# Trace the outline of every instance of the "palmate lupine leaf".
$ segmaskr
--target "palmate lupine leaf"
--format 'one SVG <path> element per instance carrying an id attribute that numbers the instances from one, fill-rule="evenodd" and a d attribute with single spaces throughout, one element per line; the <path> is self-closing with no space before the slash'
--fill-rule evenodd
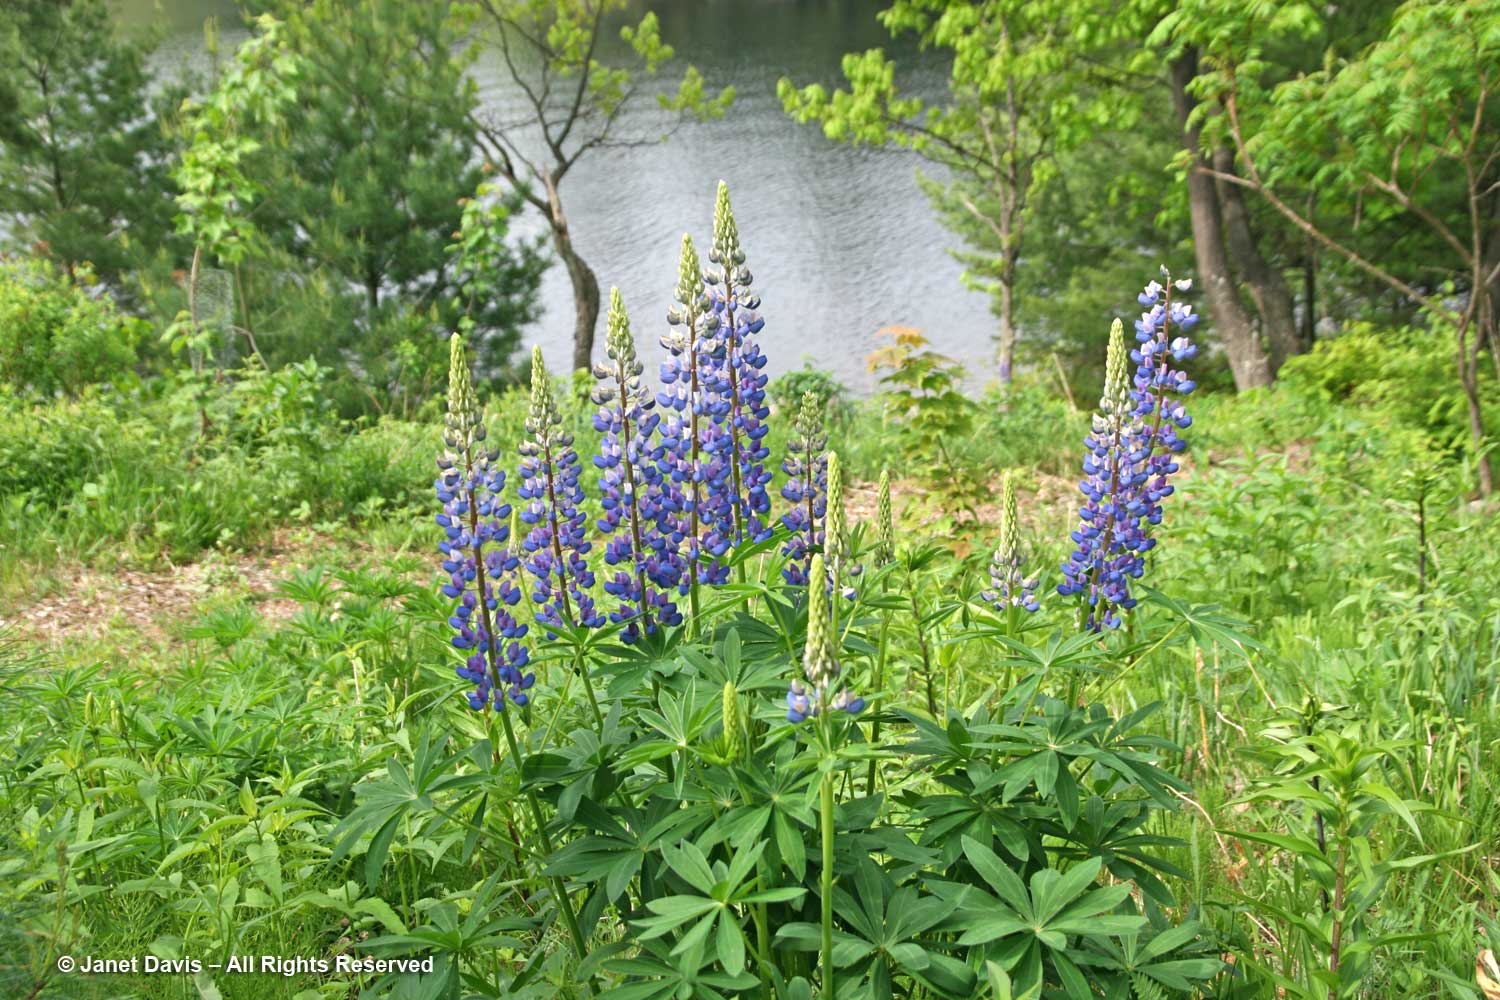
<path id="1" fill-rule="evenodd" d="M 986 945 L 1017 982 L 1017 989 L 1030 990 L 1044 979 L 1044 964 L 1049 965 L 1069 996 L 1093 997 L 1086 979 L 1069 954 L 1071 938 L 1115 937 L 1137 931 L 1146 924 L 1145 918 L 1114 912 L 1133 890 L 1127 883 L 1101 887 L 1095 882 L 1102 866 L 1100 858 L 1087 859 L 1064 872 L 1049 867 L 1034 873 L 1027 884 L 989 848 L 971 838 L 963 838 L 963 854 L 994 895 L 970 886 L 955 887 L 958 906 L 952 922 L 962 945 Z"/>
<path id="2" fill-rule="evenodd" d="M 757 977 L 745 971 L 736 974 L 712 969 L 705 960 L 705 949 L 701 945 L 679 953 L 672 952 L 660 941 L 645 941 L 640 955 L 627 959 L 611 959 L 603 964 L 606 970 L 641 980 L 611 987 L 609 994 L 610 1000 L 674 1000 L 683 996 L 713 1000 L 725 1000 L 760 983 Z"/>
<path id="3" fill-rule="evenodd" d="M 846 978 L 840 989 L 868 988 L 870 997 L 888 1000 L 894 996 L 893 979 L 897 972 L 913 977 L 943 995 L 970 995 L 975 977 L 964 963 L 938 949 L 934 942 L 920 937 L 949 917 L 958 906 L 957 900 L 921 895 L 914 886 L 896 887 L 891 878 L 870 859 L 864 858 L 855 874 L 852 892 L 836 888 L 834 907 L 848 930 L 835 929 L 834 963 L 838 968 L 853 968 L 858 985 L 850 987 Z M 776 937 L 800 951 L 815 952 L 820 948 L 820 928 L 813 923 L 797 922 L 781 926 Z"/>
<path id="4" fill-rule="evenodd" d="M 394 756 L 389 760 L 386 775 L 375 781 L 362 784 L 355 788 L 356 808 L 331 832 L 330 839 L 335 844 L 331 862 L 337 863 L 354 851 L 360 839 L 367 834 L 373 835 L 365 850 L 365 871 L 367 886 L 374 891 L 402 818 L 412 813 L 432 810 L 436 795 L 454 792 L 492 781 L 493 776 L 481 773 L 458 775 L 448 773 L 462 760 L 470 756 L 468 750 L 443 755 L 448 741 L 445 735 L 433 744 L 430 731 L 425 731 L 413 757 L 411 770 Z"/>
<path id="5" fill-rule="evenodd" d="M 576 878 L 587 883 L 603 883 L 608 901 L 614 902 L 633 879 L 641 873 L 645 860 L 653 855 L 661 842 L 696 837 L 712 818 L 711 806 L 701 803 L 682 806 L 665 798 L 652 798 L 649 808 L 628 810 L 619 816 L 588 800 L 580 804 L 575 821 L 596 832 L 578 838 L 560 849 L 548 865 L 547 874 Z"/>
<path id="6" fill-rule="evenodd" d="M 677 846 L 662 844 L 661 853 L 672 873 L 697 893 L 682 893 L 651 899 L 646 906 L 653 916 L 635 921 L 642 930 L 641 940 L 649 941 L 690 925 L 678 938 L 670 953 L 673 957 L 698 950 L 711 943 L 718 960 L 732 976 L 744 972 L 747 951 L 741 925 L 732 908 L 800 900 L 808 891 L 801 886 L 757 889 L 756 864 L 769 842 L 761 841 L 752 848 L 737 852 L 729 863 L 708 860 L 708 854 L 696 844 L 686 840 Z"/>
<path id="7" fill-rule="evenodd" d="M 1219 604 L 1196 605 L 1170 597 L 1149 587 L 1141 587 L 1147 600 L 1165 609 L 1186 625 L 1195 642 L 1205 649 L 1217 647 L 1224 650 L 1236 652 L 1248 658 L 1250 651 L 1266 652 L 1268 648 L 1249 634 L 1250 623 L 1222 610 Z"/>

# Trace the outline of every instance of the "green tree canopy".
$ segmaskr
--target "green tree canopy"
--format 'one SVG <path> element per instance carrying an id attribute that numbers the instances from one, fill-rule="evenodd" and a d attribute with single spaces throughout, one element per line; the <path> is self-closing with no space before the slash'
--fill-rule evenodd
<path id="1" fill-rule="evenodd" d="M 8 218 L 11 241 L 36 243 L 70 271 L 89 261 L 98 276 L 113 283 L 142 250 L 152 250 L 171 230 L 172 206 L 166 172 L 169 144 L 151 104 L 146 41 L 119 38 L 104 0 L 9 0 L 0 7 L 0 214 Z"/>

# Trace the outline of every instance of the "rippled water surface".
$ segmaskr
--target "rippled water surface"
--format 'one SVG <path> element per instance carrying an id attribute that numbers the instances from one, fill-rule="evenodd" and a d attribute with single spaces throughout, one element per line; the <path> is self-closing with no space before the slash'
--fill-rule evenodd
<path id="1" fill-rule="evenodd" d="M 660 333 L 674 283 L 677 243 L 686 230 L 703 246 L 709 237 L 715 184 L 727 179 L 767 321 L 762 337 L 773 373 L 797 367 L 806 359 L 864 390 L 872 383 L 864 362 L 882 326 L 920 327 L 945 353 L 961 358 L 977 376 L 988 371 L 994 325 L 984 296 L 962 288 L 959 265 L 946 253 L 954 238 L 936 221 L 914 179 L 920 162 L 909 154 L 835 147 L 814 127 L 796 125 L 783 114 L 774 93 L 777 78 L 835 83 L 842 53 L 890 44 L 874 15 L 884 4 L 864 0 L 654 0 L 636 7 L 657 11 L 665 38 L 715 86 L 733 84 L 739 96 L 727 118 L 683 127 L 668 142 L 596 151 L 583 159 L 562 185 L 577 246 L 594 268 L 604 289 L 618 284 L 642 339 Z M 233 6 L 212 0 L 124 0 L 119 9 L 126 24 L 155 18 L 169 33 L 160 58 L 164 70 L 201 55 L 201 19 L 208 14 L 233 15 Z M 558 362 L 570 354 L 572 319 L 570 286 L 564 269 L 554 264 L 543 281 L 544 316 L 526 335 Z M 495 63 L 485 62 L 477 69 L 486 110 L 502 115 L 517 99 Z M 942 68 L 928 57 L 903 49 L 898 63 L 922 91 L 941 87 Z M 626 124 L 628 134 L 659 135 L 662 123 L 650 110 Z M 540 218 L 525 223 L 536 232 Z"/>

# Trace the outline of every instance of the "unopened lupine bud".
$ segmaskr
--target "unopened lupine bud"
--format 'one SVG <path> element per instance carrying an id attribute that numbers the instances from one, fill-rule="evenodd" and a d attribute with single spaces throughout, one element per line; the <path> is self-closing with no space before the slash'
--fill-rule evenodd
<path id="1" fill-rule="evenodd" d="M 1117 317 L 1112 324 L 1107 351 L 1105 387 L 1100 402 L 1100 412 L 1106 415 L 1124 415 L 1129 404 L 1129 385 L 1127 379 L 1128 354 L 1125 346 L 1122 322 Z"/>
<path id="2" fill-rule="evenodd" d="M 841 466 L 837 452 L 829 452 L 827 463 L 827 500 L 825 553 L 830 561 L 844 562 L 847 558 L 850 540 L 847 527 Z"/>
<path id="3" fill-rule="evenodd" d="M 824 451 L 827 441 L 823 428 L 823 408 L 817 395 L 808 390 L 803 395 L 794 424 L 794 434 L 788 444 L 788 451 L 782 467 L 788 478 L 780 493 L 793 505 L 781 519 L 791 533 L 782 551 L 788 559 L 782 573 L 789 584 L 805 586 L 812 577 L 808 563 L 811 553 L 825 543 L 824 521 L 827 513 L 827 457 Z"/>
<path id="4" fill-rule="evenodd" d="M 808 615 L 807 634 L 803 665 L 806 678 L 816 687 L 824 687 L 836 676 L 839 668 L 834 653 L 832 640 L 829 601 L 825 588 L 815 583 L 825 578 L 825 560 L 821 553 L 812 556 L 810 577 L 812 582 L 808 589 L 807 611 Z"/>
<path id="5" fill-rule="evenodd" d="M 895 549 L 889 475 L 888 470 L 882 469 L 879 481 L 877 495 L 876 532 L 874 555 L 877 565 L 887 565 L 895 559 Z"/>
<path id="6" fill-rule="evenodd" d="M 723 692 L 723 725 L 727 755 L 732 760 L 740 758 L 744 751 L 746 739 L 746 718 L 733 682 L 726 681 Z"/>

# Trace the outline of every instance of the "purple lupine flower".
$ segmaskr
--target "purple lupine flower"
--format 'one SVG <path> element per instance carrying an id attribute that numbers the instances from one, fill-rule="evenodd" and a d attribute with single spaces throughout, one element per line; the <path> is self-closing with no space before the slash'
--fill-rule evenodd
<path id="1" fill-rule="evenodd" d="M 661 365 L 661 388 L 656 397 L 664 412 L 660 428 L 663 447 L 659 468 L 672 487 L 664 490 L 661 526 L 673 545 L 682 546 L 680 593 L 695 596 L 698 584 L 718 585 L 728 580 L 728 567 L 720 560 L 734 540 L 726 527 L 733 523 L 728 501 L 731 462 L 722 428 L 714 419 L 727 411 L 727 404 L 708 392 L 706 383 L 715 378 L 724 346 L 716 335 L 718 321 L 704 288 L 699 259 L 689 236 L 683 235 L 674 305 L 668 311 L 669 332 L 659 341 L 670 355 Z"/>
<path id="2" fill-rule="evenodd" d="M 981 592 L 981 598 L 1003 614 L 1017 608 L 1032 614 L 1040 609 L 1035 595 L 1038 579 L 1026 575 L 1026 558 L 1021 548 L 1017 499 L 1013 479 L 1008 475 L 1003 479 L 1001 511 L 1000 541 L 992 557 L 990 572 L 991 588 Z"/>
<path id="3" fill-rule="evenodd" d="M 759 297 L 751 291 L 752 275 L 747 267 L 730 201 L 727 184 L 719 182 L 710 260 L 720 267 L 705 270 L 704 279 L 716 322 L 716 335 L 722 343 L 722 362 L 711 369 L 704 388 L 716 399 L 712 417 L 721 430 L 718 444 L 727 450 L 730 475 L 729 511 L 732 521 L 728 531 L 736 544 L 761 541 L 771 536 L 769 484 L 772 478 L 764 463 L 770 454 L 764 440 L 769 429 L 768 420 L 766 357 L 753 338 L 765 325 L 759 314 Z"/>
<path id="4" fill-rule="evenodd" d="M 1121 324 L 1117 320 L 1111 331 L 1104 396 L 1088 438 L 1081 491 L 1086 497 L 1078 529 L 1071 536 L 1078 545 L 1063 568 L 1064 580 L 1057 589 L 1062 595 L 1083 594 L 1086 608 L 1085 626 L 1093 631 L 1122 624 L 1121 614 L 1136 605 L 1128 583 L 1144 574 L 1144 554 L 1156 545 L 1150 529 L 1162 521 L 1162 501 L 1174 491 L 1167 478 L 1179 468 L 1174 456 L 1186 446 L 1175 432 L 1192 424 L 1179 398 L 1192 392 L 1196 385 L 1171 363 L 1193 357 L 1197 348 L 1182 334 L 1199 320 L 1189 306 L 1171 302 L 1171 282 L 1167 287 L 1152 281 L 1138 297 L 1140 304 L 1150 307 L 1136 324 L 1138 347 L 1127 355 L 1137 365 L 1133 381 L 1126 381 L 1128 364 Z M 1187 290 L 1190 281 L 1176 282 L 1178 290 Z"/>
<path id="5" fill-rule="evenodd" d="M 446 534 L 439 546 L 449 581 L 442 589 L 444 596 L 459 601 L 449 622 L 456 632 L 450 643 L 468 656 L 456 670 L 459 677 L 476 685 L 468 700 L 473 709 L 504 708 L 506 699 L 525 706 L 536 675 L 526 672 L 530 654 L 523 641 L 528 629 L 509 611 L 521 597 L 514 580 L 518 559 L 506 542 L 512 538 L 511 506 L 501 501 L 506 476 L 495 455 L 483 446 L 486 435 L 460 336 L 451 338 L 448 411 L 445 416 L 444 449 L 438 457 L 439 476 L 433 485 L 443 510 L 435 518 Z"/>
<path id="6" fill-rule="evenodd" d="M 643 633 L 654 633 L 657 624 L 676 625 L 683 620 L 666 592 L 680 584 L 682 573 L 677 547 L 660 528 L 667 509 L 665 478 L 659 464 L 666 451 L 655 435 L 661 418 L 653 410 L 656 400 L 641 378 L 642 370 L 620 292 L 612 287 L 607 320 L 607 362 L 594 365 L 594 375 L 599 381 L 591 396 L 599 408 L 592 423 L 603 435 L 593 463 L 602 470 L 600 530 L 611 536 L 603 552 L 606 564 L 617 569 L 603 585 L 606 592 L 620 600 L 620 608 L 609 615 L 611 621 L 625 624 L 621 639 L 631 644 Z"/>
<path id="7" fill-rule="evenodd" d="M 522 483 L 518 494 L 526 503 L 519 518 L 531 527 L 521 547 L 526 554 L 525 567 L 536 580 L 531 599 L 541 607 L 536 619 L 545 626 L 596 627 L 604 623 L 588 592 L 595 580 L 585 558 L 592 546 L 586 539 L 586 516 L 581 507 L 583 492 L 579 482 L 579 460 L 571 435 L 558 428 L 562 421 L 539 347 L 533 349 L 530 405 L 525 426 L 531 437 L 520 445 Z"/>
<path id="8" fill-rule="evenodd" d="M 821 548 L 824 542 L 824 522 L 827 510 L 827 458 L 824 452 L 827 441 L 823 428 L 822 410 L 815 392 L 804 392 L 794 424 L 794 435 L 788 443 L 788 453 L 781 466 L 787 477 L 780 494 L 792 504 L 781 520 L 791 533 L 782 550 L 788 560 L 781 571 L 789 584 L 804 586 L 810 577 L 809 563 L 813 553 Z"/>
<path id="9" fill-rule="evenodd" d="M 795 723 L 817 716 L 827 709 L 844 710 L 854 715 L 865 707 L 864 699 L 851 696 L 847 689 L 833 687 L 841 671 L 836 654 L 830 601 L 827 588 L 814 586 L 808 588 L 808 616 L 807 637 L 803 661 L 804 680 L 792 679 L 786 697 L 788 721 Z M 826 573 L 822 554 L 813 554 L 810 565 L 810 579 L 820 579 Z"/>

